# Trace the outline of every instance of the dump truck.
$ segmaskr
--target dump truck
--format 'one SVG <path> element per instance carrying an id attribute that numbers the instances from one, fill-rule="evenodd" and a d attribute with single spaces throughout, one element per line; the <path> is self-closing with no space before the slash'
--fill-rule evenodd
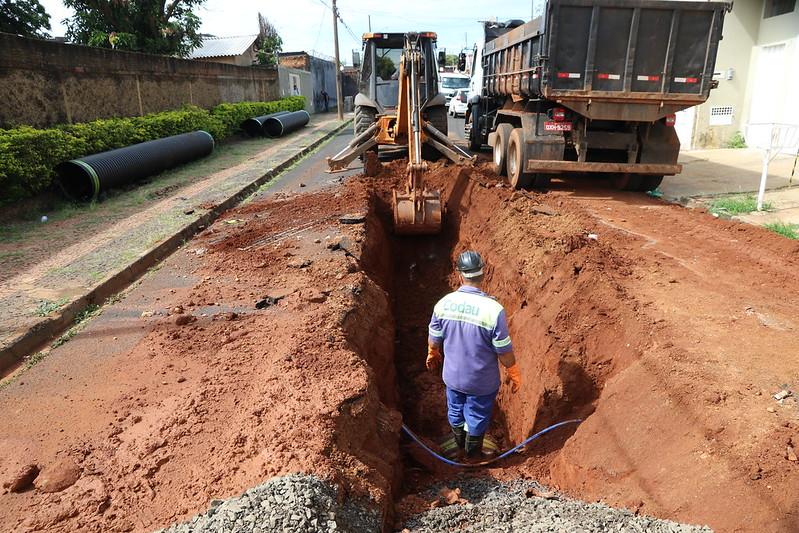
<path id="1" fill-rule="evenodd" d="M 678 157 L 680 145 L 674 126 L 676 112 L 704 102 L 718 82 L 713 79 L 716 56 L 725 14 L 731 9 L 732 3 L 649 0 L 549 0 L 542 16 L 530 21 L 485 22 L 483 51 L 477 50 L 472 83 L 480 92 L 470 96 L 467 115 L 469 146 L 474 151 L 487 144 L 493 149 L 492 166 L 497 173 L 506 175 L 514 188 L 546 187 L 553 176 L 575 173 L 610 176 L 616 188 L 646 192 L 658 188 L 664 176 L 681 172 Z M 458 61 L 463 67 L 465 54 Z"/>

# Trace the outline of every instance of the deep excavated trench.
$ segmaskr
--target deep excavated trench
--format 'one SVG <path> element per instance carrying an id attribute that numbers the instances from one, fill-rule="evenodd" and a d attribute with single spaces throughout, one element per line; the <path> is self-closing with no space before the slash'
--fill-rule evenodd
<path id="1" fill-rule="evenodd" d="M 405 423 L 433 446 L 448 433 L 444 387 L 440 373 L 425 370 L 427 327 L 435 302 L 458 285 L 453 259 L 464 249 L 477 249 L 488 263 L 484 290 L 506 306 L 515 353 L 523 376 L 523 389 L 515 396 L 503 385 L 489 432 L 504 450 L 549 425 L 570 418 L 587 418 L 594 410 L 606 380 L 639 356 L 641 338 L 634 303 L 615 280 L 627 274 L 625 265 L 612 251 L 587 237 L 578 216 L 568 214 L 547 216 L 534 209 L 547 201 L 546 195 L 515 194 L 482 184 L 480 174 L 445 167 L 433 170 L 431 178 L 447 190 L 448 206 L 441 235 L 422 237 L 394 236 L 390 231 L 391 214 L 386 185 L 376 184 L 377 200 L 367 229 L 368 239 L 364 251 L 366 272 L 389 294 L 395 326 L 394 355 L 399 410 Z M 576 429 L 564 428 L 542 438 L 522 454 L 492 465 L 491 475 L 534 476 L 541 482 L 558 484 L 549 469 L 559 450 Z M 420 491 L 433 482 L 452 478 L 457 471 L 440 464 L 407 439 L 402 442 L 404 465 L 402 487 L 395 499 Z M 490 473 L 485 469 L 473 471 L 477 476 Z"/>

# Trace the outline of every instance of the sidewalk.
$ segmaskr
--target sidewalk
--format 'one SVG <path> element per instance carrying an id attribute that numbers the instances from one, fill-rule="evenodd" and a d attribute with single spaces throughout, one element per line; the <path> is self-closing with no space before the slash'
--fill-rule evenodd
<path id="1" fill-rule="evenodd" d="M 67 328 L 81 312 L 91 305 L 99 305 L 133 281 L 228 209 L 269 181 L 344 127 L 349 120 L 340 121 L 327 115 L 317 116 L 305 130 L 292 134 L 235 166 L 214 172 L 100 231 L 62 249 L 0 283 L 0 308 L 5 309 L 0 319 L 0 372 L 4 372 Z M 203 169 L 201 161 L 194 171 L 202 176 Z M 102 210 L 102 202 L 95 209 Z"/>
<path id="2" fill-rule="evenodd" d="M 772 205 L 769 211 L 754 212 L 746 214 L 738 215 L 735 218 L 751 224 L 762 225 L 776 223 L 781 223 L 799 225 L 799 186 L 768 191 L 766 192 L 764 201 Z"/>
<path id="3" fill-rule="evenodd" d="M 691 198 L 740 193 L 756 192 L 759 186 L 762 168 L 763 151 L 755 149 L 746 148 L 742 149 L 722 149 L 681 152 L 679 161 L 683 166 L 682 174 L 674 176 L 666 176 L 660 188 L 665 199 L 684 203 Z M 772 160 L 769 166 L 769 177 L 766 185 L 769 190 L 787 186 L 794 162 L 794 155 L 780 154 Z M 799 168 L 793 182 L 799 181 Z"/>

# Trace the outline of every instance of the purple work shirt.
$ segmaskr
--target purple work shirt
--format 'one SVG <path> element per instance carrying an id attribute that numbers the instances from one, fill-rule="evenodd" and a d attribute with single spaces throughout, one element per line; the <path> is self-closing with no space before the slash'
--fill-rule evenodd
<path id="1" fill-rule="evenodd" d="M 429 326 L 429 340 L 444 347 L 443 380 L 448 387 L 469 395 L 485 395 L 494 393 L 499 389 L 500 381 L 498 355 L 510 352 L 512 347 L 508 329 L 505 310 L 497 301 L 478 289 L 470 286 L 461 286 L 458 290 L 445 296 L 436 304 Z"/>

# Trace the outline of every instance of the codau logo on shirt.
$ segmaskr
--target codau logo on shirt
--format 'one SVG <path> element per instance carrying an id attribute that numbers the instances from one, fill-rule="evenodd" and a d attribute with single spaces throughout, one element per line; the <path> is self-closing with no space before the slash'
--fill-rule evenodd
<path id="1" fill-rule="evenodd" d="M 459 302 L 444 301 L 443 308 L 444 311 L 448 311 L 477 316 L 479 315 L 480 306 L 474 306 L 463 302 L 457 303 Z"/>

